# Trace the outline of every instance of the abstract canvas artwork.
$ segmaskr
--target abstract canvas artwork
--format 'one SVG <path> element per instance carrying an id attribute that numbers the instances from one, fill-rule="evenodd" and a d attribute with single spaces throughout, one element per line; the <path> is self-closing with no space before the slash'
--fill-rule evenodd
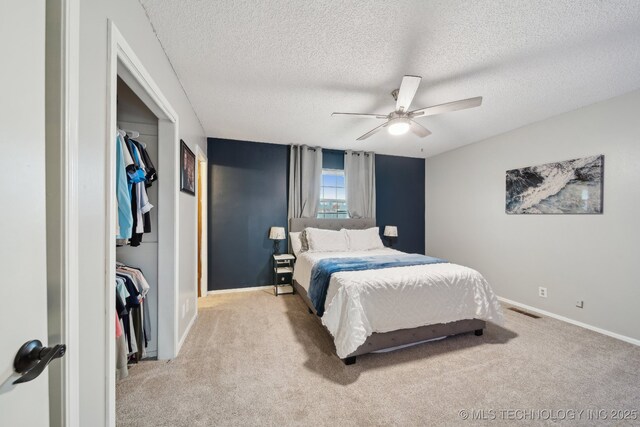
<path id="1" fill-rule="evenodd" d="M 599 155 L 578 159 L 570 160 L 506 171 L 506 213 L 511 214 L 601 214 L 603 210 L 603 187 L 604 155 Z"/>

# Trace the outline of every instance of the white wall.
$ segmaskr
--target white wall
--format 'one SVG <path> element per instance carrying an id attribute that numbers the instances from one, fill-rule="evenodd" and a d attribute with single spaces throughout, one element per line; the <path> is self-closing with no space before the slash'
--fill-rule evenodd
<path id="1" fill-rule="evenodd" d="M 106 338 L 104 287 L 105 233 L 106 185 L 105 181 L 106 129 L 107 107 L 106 103 L 107 55 L 107 19 L 113 20 L 179 116 L 179 136 L 186 141 L 194 152 L 197 143 L 206 153 L 206 137 L 153 31 L 139 2 L 130 0 L 85 0 L 81 3 L 80 54 L 80 115 L 79 119 L 80 161 L 79 177 L 80 251 L 80 372 L 81 425 L 101 425 L 105 419 L 105 405 L 106 379 L 104 375 Z M 179 305 L 187 305 L 186 301 L 195 299 L 196 275 L 192 254 L 196 237 L 196 224 L 188 218 L 195 218 L 196 198 L 181 195 L 179 199 L 180 219 L 178 244 L 180 280 Z M 190 309 L 179 321 L 179 331 L 183 331 L 195 314 L 195 307 L 190 303 Z M 170 172 L 159 170 L 159 177 Z"/>
<path id="2" fill-rule="evenodd" d="M 555 117 L 431 158 L 427 160 L 426 244 L 427 253 L 478 269 L 485 276 L 500 296 L 635 339 L 640 339 L 640 282 L 637 275 L 637 265 L 640 258 L 640 123 L 640 90 L 613 99 Z M 603 215 L 505 215 L 505 171 L 512 169 L 599 154 L 605 154 L 604 211 Z M 540 285 L 548 288 L 548 299 L 536 296 Z M 577 299 L 584 299 L 584 309 L 575 308 Z"/>

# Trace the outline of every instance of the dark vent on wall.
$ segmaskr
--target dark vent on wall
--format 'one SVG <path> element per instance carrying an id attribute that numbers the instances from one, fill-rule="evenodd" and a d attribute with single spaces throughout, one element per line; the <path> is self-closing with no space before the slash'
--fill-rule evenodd
<path id="1" fill-rule="evenodd" d="M 518 313 L 535 319 L 539 319 L 540 317 L 540 316 L 527 312 L 518 308 L 512 307 L 508 307 L 508 309 Z"/>

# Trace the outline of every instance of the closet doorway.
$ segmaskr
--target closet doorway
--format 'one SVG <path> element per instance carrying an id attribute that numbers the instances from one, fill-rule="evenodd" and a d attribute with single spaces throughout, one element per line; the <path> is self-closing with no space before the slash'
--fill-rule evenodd
<path id="1" fill-rule="evenodd" d="M 149 165 L 145 165 L 155 182 L 145 183 L 145 188 L 141 190 L 146 192 L 150 208 L 147 218 L 143 219 L 141 240 L 133 245 L 128 242 L 119 242 L 116 246 L 116 261 L 130 267 L 139 269 L 144 276 L 150 287 L 145 297 L 143 320 L 148 323 L 148 328 L 142 328 L 147 336 L 140 337 L 146 342 L 139 341 L 143 347 L 140 351 L 139 359 L 158 357 L 158 287 L 158 250 L 160 242 L 158 236 L 158 212 L 162 208 L 158 201 L 158 181 L 165 175 L 154 166 L 158 163 L 158 119 L 122 79 L 118 77 L 117 88 L 117 128 L 126 134 L 126 138 L 139 144 L 149 158 Z M 148 223 L 148 229 L 144 229 L 146 219 Z"/>
<path id="2" fill-rule="evenodd" d="M 116 260 L 140 267 L 156 295 L 149 291 L 149 320 L 153 319 L 156 328 L 151 328 L 151 347 L 147 347 L 147 356 L 155 356 L 159 359 L 172 359 L 177 355 L 178 349 L 178 244 L 177 237 L 179 220 L 178 199 L 178 163 L 179 157 L 178 116 L 114 23 L 109 21 L 109 55 L 107 75 L 108 97 L 106 142 L 107 146 L 107 212 L 105 272 L 107 353 L 105 369 L 105 375 L 108 380 L 107 393 L 107 417 L 105 425 L 115 426 L 116 382 L 116 304 Z M 152 229 L 150 233 L 143 233 L 141 246 L 116 248 L 116 232 L 118 221 L 118 203 L 116 195 L 116 168 L 118 140 L 116 136 L 118 127 L 137 132 L 141 143 L 146 144 L 151 157 L 157 171 L 158 178 L 148 190 L 149 202 L 154 205 L 155 214 L 151 219 Z"/>
<path id="3" fill-rule="evenodd" d="M 207 231 L 208 227 L 207 216 L 207 202 L 208 182 L 207 178 L 208 166 L 208 161 L 206 156 L 202 151 L 198 145 L 196 151 L 197 165 L 197 202 L 198 206 L 197 211 L 197 292 L 198 298 L 207 296 L 208 284 L 208 244 Z"/>

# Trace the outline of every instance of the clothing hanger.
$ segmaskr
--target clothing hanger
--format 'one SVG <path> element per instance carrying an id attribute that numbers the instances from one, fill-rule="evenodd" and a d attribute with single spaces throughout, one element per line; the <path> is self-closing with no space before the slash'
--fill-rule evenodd
<path id="1" fill-rule="evenodd" d="M 118 129 L 118 133 L 123 137 L 127 136 L 130 138 L 138 138 L 141 134 L 137 131 L 130 130 Z M 138 141 L 136 142 L 139 142 L 146 150 L 147 146 L 146 143 Z"/>
<path id="2" fill-rule="evenodd" d="M 141 134 L 137 131 L 129 130 L 122 130 L 131 138 L 138 138 L 140 135 Z"/>
<path id="3" fill-rule="evenodd" d="M 130 138 L 137 138 L 141 135 L 140 134 L 138 131 L 130 130 L 124 130 L 129 137 Z M 138 141 L 136 142 L 140 143 L 145 149 L 147 148 L 146 143 Z"/>

